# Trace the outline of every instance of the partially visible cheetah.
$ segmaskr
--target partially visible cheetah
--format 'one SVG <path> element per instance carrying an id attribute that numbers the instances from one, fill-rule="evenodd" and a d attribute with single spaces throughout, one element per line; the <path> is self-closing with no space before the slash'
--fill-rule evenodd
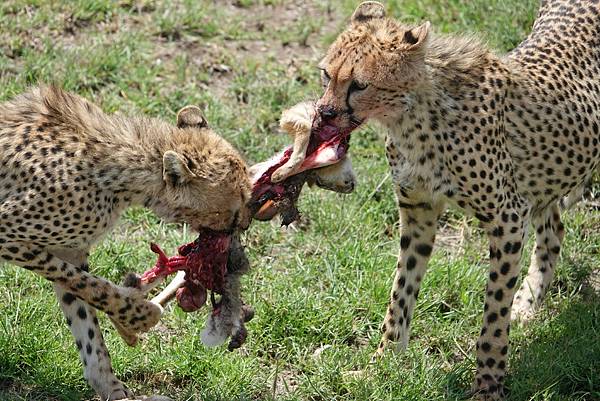
<path id="1" fill-rule="evenodd" d="M 53 87 L 33 89 L 0 106 L 0 258 L 35 272 L 54 282 L 55 292 L 77 345 L 84 368 L 84 377 L 104 401 L 131 397 L 130 391 L 115 377 L 96 317 L 96 308 L 106 313 L 129 344 L 135 343 L 137 332 L 147 330 L 157 322 L 161 313 L 160 307 L 145 300 L 142 291 L 117 286 L 88 272 L 87 258 L 91 246 L 113 227 L 124 209 L 133 205 L 145 205 L 167 221 L 186 222 L 194 229 L 205 227 L 220 230 L 248 227 L 250 217 L 246 205 L 250 195 L 250 185 L 246 165 L 232 146 L 209 129 L 198 108 L 189 105 L 178 113 L 177 128 L 156 119 L 107 116 L 96 106 L 81 98 Z"/>
<path id="2" fill-rule="evenodd" d="M 478 218 L 488 232 L 491 265 L 486 292 L 483 326 L 477 345 L 477 373 L 473 388 L 481 399 L 502 399 L 508 352 L 508 337 L 512 310 L 513 318 L 528 319 L 541 301 L 552 279 L 564 233 L 557 202 L 563 197 L 576 192 L 598 166 L 600 105 L 600 4 L 596 1 L 570 0 L 545 0 L 542 5 L 531 35 L 507 56 L 497 56 L 476 40 L 468 37 L 434 35 L 428 22 L 416 27 L 409 27 L 385 16 L 384 6 L 377 2 L 363 2 L 353 14 L 350 25 L 331 46 L 321 64 L 324 93 L 318 103 L 322 126 L 347 131 L 369 119 L 377 121 L 388 129 L 386 148 L 399 207 L 401 227 L 400 252 L 378 354 L 392 341 L 400 350 L 407 346 L 412 312 L 433 246 L 438 220 L 447 203 L 455 204 Z M 537 239 L 528 274 L 517 292 L 520 261 L 528 223 L 532 224 Z"/>

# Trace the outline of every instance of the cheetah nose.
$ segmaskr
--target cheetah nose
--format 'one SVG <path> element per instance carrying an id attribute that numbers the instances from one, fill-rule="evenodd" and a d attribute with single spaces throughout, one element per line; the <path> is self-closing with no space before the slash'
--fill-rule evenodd
<path id="1" fill-rule="evenodd" d="M 325 105 L 321 105 L 323 106 L 319 106 L 319 111 L 320 115 L 323 120 L 328 120 L 332 119 L 336 117 L 338 113 L 337 112 L 334 108 L 333 106 Z"/>

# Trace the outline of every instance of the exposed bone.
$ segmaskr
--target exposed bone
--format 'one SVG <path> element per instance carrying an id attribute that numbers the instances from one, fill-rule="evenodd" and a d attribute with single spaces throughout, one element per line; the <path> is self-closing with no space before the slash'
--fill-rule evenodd
<path id="1" fill-rule="evenodd" d="M 148 281 L 142 280 L 142 277 L 135 273 L 131 272 L 124 277 L 122 284 L 125 287 L 129 287 L 136 288 L 146 294 L 161 284 L 167 276 L 157 276 L 153 281 Z M 159 306 L 161 304 L 155 303 Z"/>
<path id="2" fill-rule="evenodd" d="M 296 203 L 304 183 L 308 182 L 338 192 L 348 193 L 354 189 L 355 179 L 350 161 L 347 157 L 349 134 L 357 125 L 343 132 L 331 125 L 325 125 L 316 117 L 315 102 L 303 102 L 282 113 L 280 127 L 294 137 L 294 145 L 267 161 L 251 166 L 250 173 L 254 184 L 252 199 L 249 206 L 255 219 L 268 220 L 280 213 L 284 226 L 299 218 Z M 226 272 L 222 263 L 219 285 L 215 287 L 206 283 L 217 276 L 188 277 L 202 271 L 204 264 L 197 259 L 194 263 L 188 265 L 187 252 L 180 251 L 193 244 L 188 244 L 179 248 L 180 256 L 168 257 L 155 245 L 153 250 L 160 255 L 156 267 L 148 271 L 141 277 L 128 277 L 128 284 L 146 291 L 155 286 L 155 282 L 180 269 L 170 284 L 151 300 L 162 307 L 176 296 L 181 307 L 188 311 L 197 310 L 206 300 L 206 289 L 213 289 L 211 296 L 213 311 L 202 334 L 202 342 L 209 346 L 220 345 L 230 336 L 229 350 L 235 349 L 242 345 L 247 335 L 244 323 L 252 318 L 254 311 L 241 301 L 240 276 L 248 270 L 248 261 L 239 240 L 236 236 L 228 249 Z M 202 299 L 191 303 L 188 310 L 184 306 L 183 291 L 187 289 L 185 306 L 190 295 L 202 293 Z M 215 290 L 222 295 L 218 303 L 214 298 Z M 191 284 L 198 286 L 196 292 Z"/>
<path id="3" fill-rule="evenodd" d="M 230 351 L 240 347 L 244 342 L 247 336 L 247 331 L 244 323 L 253 318 L 254 312 L 252 308 L 244 304 L 241 298 L 241 276 L 249 270 L 249 263 L 238 237 L 234 235 L 228 248 L 227 267 L 223 288 L 220 290 L 221 296 L 218 302 L 214 299 L 214 290 L 211 294 L 213 310 L 208 319 L 206 326 L 201 335 L 202 342 L 207 346 L 216 346 L 222 344 L 227 338 L 231 338 L 228 348 Z M 172 281 L 156 296 L 151 301 L 163 307 L 173 298 L 177 292 L 186 282 L 186 271 L 180 270 Z M 127 276 L 124 283 L 129 286 L 139 288 L 144 284 L 144 279 L 132 273 Z M 117 327 L 123 338 L 128 342 L 138 340 L 123 332 Z M 160 274 L 152 275 L 153 280 L 161 280 L 165 277 Z M 171 259 L 161 254 L 159 258 Z"/>
<path id="4" fill-rule="evenodd" d="M 185 280 L 185 271 L 178 271 L 171 282 L 157 295 L 150 301 L 164 307 L 170 301 L 174 298 L 177 290 L 184 284 Z"/>

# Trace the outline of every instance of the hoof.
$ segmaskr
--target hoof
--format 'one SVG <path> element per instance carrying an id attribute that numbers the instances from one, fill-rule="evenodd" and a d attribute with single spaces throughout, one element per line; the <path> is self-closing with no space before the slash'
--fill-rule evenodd
<path id="1" fill-rule="evenodd" d="M 252 320 L 255 314 L 254 308 L 249 305 L 245 304 L 242 307 L 243 318 L 243 322 L 246 323 Z"/>

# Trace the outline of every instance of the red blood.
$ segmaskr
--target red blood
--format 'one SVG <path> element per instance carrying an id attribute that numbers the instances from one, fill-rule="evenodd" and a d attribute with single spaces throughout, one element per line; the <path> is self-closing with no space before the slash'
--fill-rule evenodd
<path id="1" fill-rule="evenodd" d="M 203 306 L 206 302 L 207 298 L 207 289 L 199 285 L 196 285 L 190 282 L 186 282 L 184 286 L 178 289 L 176 294 L 176 298 L 180 307 L 186 312 L 192 312 L 197 310 Z"/>
<path id="2" fill-rule="evenodd" d="M 311 137 L 307 149 L 306 155 L 308 156 L 315 152 L 327 146 L 334 146 L 339 143 L 344 139 L 344 135 L 342 135 L 340 129 L 332 125 L 325 125 L 316 130 L 312 129 L 311 133 Z"/>
<path id="3" fill-rule="evenodd" d="M 252 196 L 255 200 L 259 198 L 268 191 L 270 191 L 276 194 L 283 194 L 284 190 L 284 186 L 281 184 L 276 184 L 271 181 L 271 176 L 276 170 L 287 162 L 290 158 L 292 154 L 292 146 L 285 150 L 281 158 L 272 165 L 254 182 Z"/>
<path id="4" fill-rule="evenodd" d="M 158 254 L 158 259 L 154 267 L 143 274 L 141 280 L 145 283 L 150 283 L 161 277 L 167 276 L 182 269 L 186 272 L 184 286 L 177 291 L 177 300 L 184 311 L 192 311 L 201 307 L 206 301 L 206 289 L 222 294 L 226 275 L 228 254 L 231 241 L 231 234 L 204 229 L 194 242 L 180 246 L 178 250 L 179 256 L 167 257 L 157 244 L 151 244 L 151 250 Z"/>
<path id="5" fill-rule="evenodd" d="M 214 231 L 205 230 L 196 241 L 179 247 L 178 252 L 181 256 L 186 258 L 186 280 L 221 294 L 223 289 L 227 265 L 228 252 L 231 241 L 230 234 L 219 233 Z"/>
<path id="6" fill-rule="evenodd" d="M 305 159 L 298 172 L 317 168 L 336 163 L 344 157 L 348 150 L 350 133 L 359 126 L 359 122 L 342 131 L 333 125 L 324 123 L 317 118 L 314 122 L 306 152 Z M 258 204 L 255 217 L 261 220 L 267 220 L 273 217 L 278 211 L 274 208 L 268 207 L 267 202 L 277 201 L 289 196 L 287 182 L 289 178 L 278 183 L 272 183 L 271 178 L 272 174 L 289 160 L 293 152 L 292 147 L 288 147 L 278 160 L 273 160 L 273 164 L 253 183 L 252 200 Z M 330 150 L 330 155 L 322 153 Z"/>

